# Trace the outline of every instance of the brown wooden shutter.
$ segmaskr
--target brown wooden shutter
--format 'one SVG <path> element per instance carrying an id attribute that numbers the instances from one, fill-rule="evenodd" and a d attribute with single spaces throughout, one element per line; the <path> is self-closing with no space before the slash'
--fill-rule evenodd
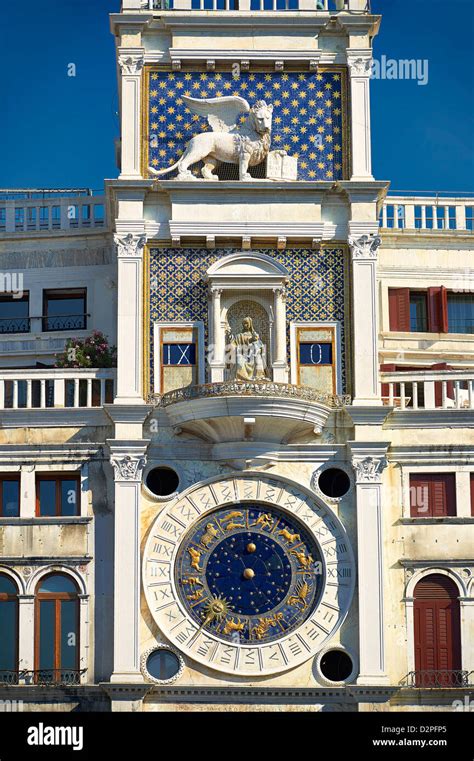
<path id="1" fill-rule="evenodd" d="M 441 474 L 433 476 L 431 484 L 431 514 L 433 517 L 456 516 L 455 474 Z"/>
<path id="2" fill-rule="evenodd" d="M 410 474 L 410 513 L 411 517 L 429 517 L 432 515 L 431 492 L 431 484 L 432 476 L 429 474 Z"/>
<path id="3" fill-rule="evenodd" d="M 434 672 L 456 671 L 461 669 L 460 607 L 458 598 L 459 592 L 453 581 L 441 574 L 433 574 L 421 580 L 415 588 L 414 618 L 415 666 L 416 671 L 429 671 L 431 674 L 418 674 L 417 686 L 434 686 L 433 679 L 436 678 Z M 454 674 L 439 673 L 437 677 L 438 681 L 442 681 L 447 687 L 454 686 L 456 679 Z"/>
<path id="4" fill-rule="evenodd" d="M 470 487 L 471 507 L 471 514 L 474 518 L 474 473 L 470 473 Z"/>
<path id="5" fill-rule="evenodd" d="M 442 382 L 435 382 L 435 407 L 442 407 Z M 447 382 L 446 391 L 447 397 L 454 400 L 455 397 L 454 384 L 451 380 Z M 441 362 L 443 363 L 438 363 L 431 366 L 431 370 L 452 370 L 453 368 L 445 362 Z"/>
<path id="6" fill-rule="evenodd" d="M 390 330 L 395 331 L 410 332 L 410 293 L 408 288 L 402 288 L 398 289 L 389 289 L 389 314 Z"/>
<path id="7" fill-rule="evenodd" d="M 440 333 L 448 333 L 448 327 L 447 291 L 444 286 L 428 288 L 428 328 L 429 332 Z"/>

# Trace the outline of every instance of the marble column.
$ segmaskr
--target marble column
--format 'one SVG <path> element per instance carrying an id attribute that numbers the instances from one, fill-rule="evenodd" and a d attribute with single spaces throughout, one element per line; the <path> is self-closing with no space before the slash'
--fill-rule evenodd
<path id="1" fill-rule="evenodd" d="M 273 371 L 273 381 L 284 383 L 288 382 L 287 348 L 286 343 L 286 290 L 284 286 L 273 289 L 274 297 L 274 353 L 272 365 Z"/>
<path id="2" fill-rule="evenodd" d="M 111 683 L 135 683 L 144 681 L 140 670 L 139 651 L 140 615 L 140 496 L 142 475 L 146 462 L 145 453 L 149 442 L 144 440 L 132 440 L 128 442 L 111 440 L 109 444 L 115 481 L 115 524 L 114 533 L 115 551 L 114 574 L 114 671 L 111 679 Z"/>
<path id="3" fill-rule="evenodd" d="M 353 405 L 358 406 L 366 406 L 381 405 L 378 363 L 378 327 L 377 272 L 377 252 L 381 242 L 379 237 L 374 234 L 348 238 L 352 261 L 353 351 Z"/>
<path id="4" fill-rule="evenodd" d="M 384 572 L 383 549 L 382 492 L 382 475 L 387 463 L 386 456 L 387 444 L 364 444 L 354 441 L 349 443 L 356 484 L 358 584 L 359 628 L 359 675 L 357 683 L 363 685 L 383 685 L 388 683 L 385 661 L 384 626 Z"/>
<path id="5" fill-rule="evenodd" d="M 142 323 L 141 316 L 143 312 L 142 296 L 143 278 L 143 255 L 146 239 L 144 235 L 130 233 L 128 234 L 116 234 L 114 238 L 117 249 L 118 273 L 118 303 L 117 326 L 117 344 L 118 354 L 116 404 L 143 404 L 142 387 Z"/>
<path id="6" fill-rule="evenodd" d="M 133 179 L 141 177 L 141 168 L 140 164 L 141 154 L 141 79 L 144 62 L 144 50 L 140 48 L 119 48 L 118 62 L 121 70 L 121 168 L 120 179 Z"/>
<path id="7" fill-rule="evenodd" d="M 365 49 L 360 50 L 349 48 L 347 52 L 347 60 L 350 76 L 351 121 L 352 175 L 350 180 L 373 180 L 371 162 L 371 132 L 370 109 L 370 79 L 372 64 L 372 51 Z"/>

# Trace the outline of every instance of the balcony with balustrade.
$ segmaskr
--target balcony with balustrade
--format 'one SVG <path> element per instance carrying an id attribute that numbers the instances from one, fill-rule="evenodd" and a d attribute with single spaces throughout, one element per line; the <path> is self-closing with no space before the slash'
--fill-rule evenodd
<path id="1" fill-rule="evenodd" d="M 474 236 L 474 194 L 461 196 L 445 194 L 427 195 L 413 195 L 391 194 L 385 200 L 380 215 L 380 223 L 382 232 L 388 234 L 413 235 L 417 234 L 442 236 L 448 234 Z"/>
<path id="2" fill-rule="evenodd" d="M 269 12 L 284 11 L 300 11 L 321 13 L 325 14 L 346 13 L 371 14 L 371 0 L 122 0 L 122 12 L 153 11 L 228 11 L 254 12 L 265 11 Z"/>
<path id="3" fill-rule="evenodd" d="M 105 195 L 96 195 L 89 189 L 73 189 L 0 189 L 0 240 L 9 238 L 22 237 L 74 235 L 96 234 L 108 230 L 107 209 Z"/>

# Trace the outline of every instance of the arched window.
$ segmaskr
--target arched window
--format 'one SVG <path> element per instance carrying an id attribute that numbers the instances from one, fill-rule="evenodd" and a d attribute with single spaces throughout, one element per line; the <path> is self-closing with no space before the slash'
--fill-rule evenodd
<path id="1" fill-rule="evenodd" d="M 36 680 L 49 682 L 78 683 L 79 653 L 79 603 L 77 586 L 71 578 L 63 574 L 51 574 L 42 578 L 36 588 L 35 662 Z"/>
<path id="2" fill-rule="evenodd" d="M 0 682 L 15 683 L 18 681 L 18 590 L 16 585 L 10 577 L 0 573 Z"/>
<path id="3" fill-rule="evenodd" d="M 461 659 L 460 615 L 459 592 L 454 582 L 443 574 L 433 574 L 423 578 L 416 586 L 414 592 L 414 620 L 416 687 L 452 687 L 460 683 Z"/>

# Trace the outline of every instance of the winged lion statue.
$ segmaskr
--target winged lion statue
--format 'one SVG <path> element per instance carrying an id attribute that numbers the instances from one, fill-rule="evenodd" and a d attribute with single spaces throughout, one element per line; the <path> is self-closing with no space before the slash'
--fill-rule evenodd
<path id="1" fill-rule="evenodd" d="M 270 151 L 273 107 L 262 100 L 258 101 L 251 107 L 245 99 L 239 96 L 228 96 L 204 99 L 197 99 L 187 96 L 182 96 L 183 101 L 192 112 L 207 119 L 212 131 L 201 133 L 195 136 L 187 143 L 186 150 L 177 162 L 171 166 L 161 170 L 149 167 L 150 174 L 161 176 L 178 169 L 178 180 L 196 179 L 188 168 L 203 160 L 202 177 L 207 180 L 219 179 L 214 171 L 220 162 L 239 165 L 239 180 L 248 180 L 253 179 L 248 171 L 249 167 L 257 166 L 264 161 Z M 238 127 L 239 115 L 250 114 L 244 125 Z M 279 151 L 282 155 L 287 152 Z"/>

